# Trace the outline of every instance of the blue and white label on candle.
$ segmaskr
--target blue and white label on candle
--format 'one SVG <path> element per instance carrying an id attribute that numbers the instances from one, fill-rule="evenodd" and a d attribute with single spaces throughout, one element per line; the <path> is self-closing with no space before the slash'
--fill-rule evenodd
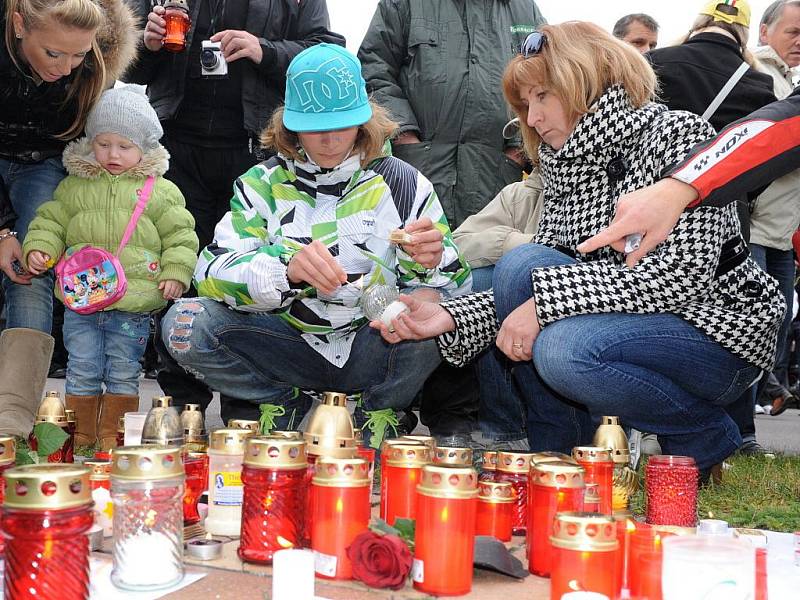
<path id="1" fill-rule="evenodd" d="M 419 583 L 424 583 L 424 562 L 418 559 L 414 559 L 412 564 L 411 573 L 412 581 Z"/>
<path id="2" fill-rule="evenodd" d="M 241 473 L 237 472 L 213 472 L 214 488 L 211 495 L 213 504 L 225 506 L 241 506 L 243 501 L 243 487 L 241 479 Z"/>
<path id="3" fill-rule="evenodd" d="M 329 577 L 335 577 L 337 566 L 337 557 L 333 555 L 328 555 L 315 550 L 314 554 L 315 572 L 321 575 Z"/>

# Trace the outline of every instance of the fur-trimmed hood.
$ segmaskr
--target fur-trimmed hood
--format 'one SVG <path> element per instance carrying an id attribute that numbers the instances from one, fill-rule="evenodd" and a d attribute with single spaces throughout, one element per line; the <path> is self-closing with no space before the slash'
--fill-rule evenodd
<path id="1" fill-rule="evenodd" d="M 137 56 L 139 42 L 143 36 L 138 21 L 133 11 L 124 0 L 97 0 L 99 5 L 103 8 L 106 15 L 106 21 L 99 31 L 96 38 L 105 62 L 106 72 L 106 87 L 112 87 L 115 80 L 120 79 Z"/>
<path id="2" fill-rule="evenodd" d="M 63 154 L 63 165 L 69 174 L 84 179 L 96 179 L 107 172 L 97 161 L 94 155 L 91 142 L 88 137 L 84 137 L 67 144 Z M 151 176 L 163 176 L 169 168 L 169 154 L 165 148 L 159 144 L 157 148 L 144 153 L 141 162 L 121 175 L 121 177 L 141 178 Z"/>

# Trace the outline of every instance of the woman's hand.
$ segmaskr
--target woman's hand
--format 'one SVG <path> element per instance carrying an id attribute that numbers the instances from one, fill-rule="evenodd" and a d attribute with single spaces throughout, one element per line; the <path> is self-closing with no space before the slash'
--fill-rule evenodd
<path id="1" fill-rule="evenodd" d="M 496 341 L 497 347 L 510 359 L 514 361 L 527 361 L 532 359 L 532 347 L 541 330 L 538 321 L 534 299 L 531 298 L 511 312 L 501 325 Z"/>
<path id="2" fill-rule="evenodd" d="M 158 289 L 163 291 L 163 298 L 166 300 L 174 300 L 180 298 L 183 294 L 185 290 L 183 285 L 181 282 L 174 280 L 164 280 L 159 283 Z"/>
<path id="3" fill-rule="evenodd" d="M 635 266 L 639 260 L 667 238 L 687 206 L 697 198 L 697 192 L 689 185 L 672 178 L 666 178 L 652 185 L 621 196 L 618 201 L 614 218 L 610 226 L 578 246 L 578 252 L 588 253 L 605 246 L 610 246 L 619 252 L 624 252 L 626 237 L 633 234 L 643 235 L 639 248 L 626 255 L 626 262 L 629 267 Z"/>
<path id="4" fill-rule="evenodd" d="M 35 275 L 39 275 L 48 270 L 51 258 L 50 256 L 42 252 L 34 250 L 28 253 L 27 267 L 30 272 Z"/>
<path id="5" fill-rule="evenodd" d="M 434 302 L 422 301 L 411 295 L 401 295 L 398 299 L 408 306 L 409 312 L 401 314 L 391 321 L 391 326 L 387 327 L 381 320 L 374 320 L 369 323 L 371 328 L 379 330 L 383 339 L 392 344 L 405 340 L 420 340 L 432 338 L 455 329 L 455 322 L 450 314 L 439 304 Z"/>
<path id="6" fill-rule="evenodd" d="M 347 282 L 347 275 L 337 261 L 330 253 L 325 245 L 319 241 L 315 240 L 293 255 L 287 266 L 287 277 L 290 282 L 296 284 L 304 282 L 328 295 L 333 294 L 337 288 Z"/>
<path id="7" fill-rule="evenodd" d="M 401 244 L 403 249 L 414 261 L 427 269 L 432 269 L 438 266 L 441 260 L 444 250 L 442 241 L 443 237 L 442 233 L 434 227 L 433 223 L 429 217 L 424 217 L 421 219 L 411 223 L 403 229 L 405 232 L 412 235 L 413 242 Z"/>
<path id="8" fill-rule="evenodd" d="M 145 47 L 152 52 L 156 52 L 162 49 L 163 41 L 166 31 L 166 22 L 163 17 L 165 10 L 164 6 L 156 5 L 148 15 L 146 24 L 143 35 L 143 42 Z"/>
<path id="9" fill-rule="evenodd" d="M 18 284 L 29 285 L 33 274 L 26 271 L 18 274 L 14 269 L 13 264 L 16 260 L 18 265 L 22 265 L 22 249 L 18 240 L 14 237 L 8 237 L 0 241 L 0 268 L 9 279 Z"/>

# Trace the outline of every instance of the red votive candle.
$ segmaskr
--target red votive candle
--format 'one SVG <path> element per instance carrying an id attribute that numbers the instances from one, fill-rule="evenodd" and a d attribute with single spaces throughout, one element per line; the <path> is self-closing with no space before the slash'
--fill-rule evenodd
<path id="1" fill-rule="evenodd" d="M 304 530 L 304 519 L 307 486 L 305 481 L 307 465 L 305 442 L 277 436 L 265 436 L 248 439 L 245 444 L 242 475 L 243 489 L 241 536 L 238 555 L 244 561 L 271 565 L 274 552 L 283 549 L 300 547 Z"/>
<path id="2" fill-rule="evenodd" d="M 532 453 L 523 453 L 498 451 L 497 458 L 497 467 L 494 480 L 498 482 L 511 482 L 516 495 L 516 505 L 513 524 L 513 535 L 525 535 L 528 524 L 528 488 Z"/>
<path id="3" fill-rule="evenodd" d="M 512 526 L 516 503 L 515 493 L 511 482 L 495 482 L 479 481 L 479 488 L 476 523 L 476 535 L 485 535 L 492 536 L 504 542 L 511 541 L 512 537 Z"/>
<path id="4" fill-rule="evenodd" d="M 662 574 L 663 552 L 650 552 L 632 556 L 634 563 L 630 574 L 636 573 L 637 589 L 636 596 L 631 588 L 631 597 L 638 597 L 650 600 L 662 600 Z"/>
<path id="5" fill-rule="evenodd" d="M 201 496 L 207 487 L 208 479 L 209 458 L 207 454 L 203 452 L 189 452 L 184 455 L 185 483 L 183 501 L 183 515 L 184 525 L 191 525 L 199 522 L 201 518 L 198 509 L 198 503 Z"/>
<path id="6" fill-rule="evenodd" d="M 556 514 L 552 527 L 552 534 L 549 539 L 552 547 L 551 600 L 560 600 L 563 594 L 577 590 L 600 593 L 611 599 L 617 597 L 619 587 L 617 577 L 616 563 L 619 551 L 615 523 L 610 516 L 576 512 L 565 512 Z"/>
<path id="7" fill-rule="evenodd" d="M 586 483 L 585 487 L 583 512 L 601 514 L 603 514 L 600 509 L 601 501 L 599 490 L 599 484 L 595 483 Z"/>
<path id="8" fill-rule="evenodd" d="M 3 504 L 5 496 L 5 479 L 1 476 L 5 471 L 15 466 L 16 450 L 16 439 L 12 436 L 0 436 L 0 507 Z M 0 532 L 0 557 L 3 557 L 5 542 L 4 538 Z"/>
<path id="9" fill-rule="evenodd" d="M 420 480 L 423 466 L 431 463 L 432 453 L 429 447 L 415 443 L 409 442 L 405 444 L 393 444 L 386 447 L 382 457 L 385 461 L 385 465 L 381 471 L 380 517 L 390 525 L 394 525 L 396 518 L 405 518 L 416 519 L 417 513 L 417 486 Z"/>
<path id="10" fill-rule="evenodd" d="M 185 0 L 168 0 L 164 5 L 166 9 L 163 15 L 165 22 L 165 35 L 162 42 L 164 49 L 173 52 L 181 52 L 185 49 L 186 43 L 186 36 L 192 23 L 188 13 L 188 6 Z"/>
<path id="11" fill-rule="evenodd" d="M 673 525 L 687 527 L 696 526 L 697 514 L 698 470 L 693 458 L 683 456 L 657 455 L 649 458 L 645 471 L 647 504 L 646 519 L 648 523 L 658 525 Z"/>
<path id="12" fill-rule="evenodd" d="M 573 448 L 572 456 L 585 470 L 585 484 L 598 484 L 598 491 L 600 498 L 599 512 L 603 514 L 612 515 L 613 480 L 614 464 L 610 450 L 598 447 L 586 446 Z"/>
<path id="13" fill-rule="evenodd" d="M 352 579 L 352 565 L 346 553 L 346 549 L 358 535 L 368 529 L 370 515 L 369 498 L 371 485 L 368 476 L 368 464 L 361 458 L 338 458 L 320 457 L 315 465 L 315 472 L 312 481 L 312 513 L 311 544 L 315 557 L 315 571 L 318 576 L 327 579 Z"/>
<path id="14" fill-rule="evenodd" d="M 530 572 L 543 577 L 548 577 L 550 573 L 552 550 L 549 538 L 555 516 L 560 512 L 579 512 L 583 506 L 584 486 L 584 472 L 582 467 L 573 464 L 560 462 L 552 462 L 532 466 L 531 471 L 527 543 L 527 552 Z"/>
<path id="15" fill-rule="evenodd" d="M 412 577 L 414 588 L 425 593 L 438 596 L 457 596 L 469 593 L 472 585 L 474 544 L 477 503 L 477 474 L 473 468 L 441 465 L 425 465 L 423 469 L 420 483 L 417 488 L 418 496 L 414 562 L 412 568 Z"/>
<path id="16" fill-rule="evenodd" d="M 92 503 L 88 468 L 70 465 L 41 464 L 23 466 L 7 470 L 3 475 L 7 486 L 5 500 L 2 510 L 2 529 L 6 539 L 4 583 L 4 597 L 8 600 L 36 599 L 41 600 L 86 600 L 89 596 L 89 543 L 86 534 L 93 524 Z"/>
<path id="17" fill-rule="evenodd" d="M 479 481 L 494 481 L 497 464 L 497 451 L 483 451 L 482 456 L 481 471 L 479 475 Z"/>

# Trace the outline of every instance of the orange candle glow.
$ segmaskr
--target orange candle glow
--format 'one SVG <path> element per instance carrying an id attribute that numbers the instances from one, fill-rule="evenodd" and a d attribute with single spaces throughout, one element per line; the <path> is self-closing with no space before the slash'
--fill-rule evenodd
<path id="1" fill-rule="evenodd" d="M 497 468 L 494 481 L 499 482 L 509 482 L 513 485 L 516 496 L 516 505 L 513 526 L 513 535 L 525 535 L 528 522 L 528 492 L 531 461 L 533 453 L 498 451 L 497 460 Z"/>
<path id="2" fill-rule="evenodd" d="M 477 485 L 477 473 L 470 467 L 455 467 L 440 465 L 425 465 L 422 470 L 421 482 L 418 486 L 417 513 L 415 540 L 415 555 L 412 571 L 414 589 L 433 595 L 463 595 L 469 593 L 472 583 L 475 528 L 478 490 Z"/>
<path id="3" fill-rule="evenodd" d="M 380 517 L 390 525 L 394 525 L 396 518 L 405 518 L 416 519 L 417 497 L 416 487 L 419 482 L 423 465 L 431 463 L 432 455 L 430 448 L 423 445 L 412 443 L 391 445 L 385 450 L 383 459 L 385 464 L 381 471 L 381 492 Z"/>
<path id="4" fill-rule="evenodd" d="M 573 449 L 573 458 L 585 469 L 585 482 L 587 484 L 597 483 L 600 499 L 599 513 L 603 514 L 612 515 L 614 464 L 610 450 L 604 448 L 589 446 L 584 447 L 577 447 Z"/>
<path id="5" fill-rule="evenodd" d="M 370 482 L 368 478 L 368 464 L 361 458 L 334 458 L 322 457 L 317 460 L 312 481 L 312 508 L 311 547 L 315 555 L 315 569 L 318 576 L 329 579 L 352 579 L 352 565 L 346 554 L 346 549 L 353 541 L 356 536 L 368 529 L 370 515 L 369 506 Z"/>
<path id="6" fill-rule="evenodd" d="M 492 536 L 504 542 L 512 540 L 512 526 L 516 499 L 514 490 L 510 482 L 493 482 L 479 481 L 479 490 L 476 523 L 476 535 L 485 535 Z"/>

